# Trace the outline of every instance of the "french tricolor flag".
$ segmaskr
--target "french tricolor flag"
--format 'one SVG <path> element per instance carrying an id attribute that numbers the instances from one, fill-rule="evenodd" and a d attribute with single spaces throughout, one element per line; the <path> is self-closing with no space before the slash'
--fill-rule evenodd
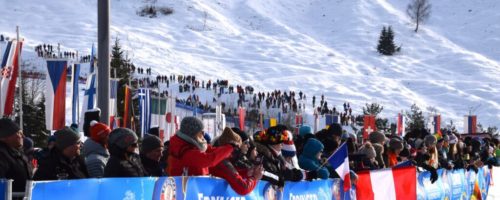
<path id="1" fill-rule="evenodd" d="M 416 182 L 417 178 L 416 167 L 406 167 L 404 168 L 389 168 L 378 170 L 359 172 L 358 175 L 358 180 L 356 186 L 356 198 L 366 200 L 416 200 L 417 196 L 416 192 L 417 188 Z"/>
<path id="2" fill-rule="evenodd" d="M 465 116 L 464 125 L 464 133 L 475 134 L 476 134 L 477 120 L 477 116 L 475 115 L 468 115 L 470 116 Z"/>
<path id="3" fill-rule="evenodd" d="M 47 76 L 46 80 L 47 84 L 46 103 L 46 126 L 47 130 L 58 130 L 64 128 L 65 124 L 65 109 L 66 87 L 66 82 L 67 68 L 68 62 L 65 60 L 47 60 Z"/>
<path id="4" fill-rule="evenodd" d="M 348 149 L 346 143 L 344 143 L 328 158 L 328 162 L 337 173 L 344 182 L 344 191 L 346 191 L 350 189 L 350 172 L 348 154 Z"/>

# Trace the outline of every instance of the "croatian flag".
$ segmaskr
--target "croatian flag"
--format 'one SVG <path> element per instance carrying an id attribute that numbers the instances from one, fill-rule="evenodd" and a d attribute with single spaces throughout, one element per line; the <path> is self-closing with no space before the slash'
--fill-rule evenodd
<path id="1" fill-rule="evenodd" d="M 66 86 L 67 66 L 68 62 L 65 60 L 47 60 L 47 76 L 46 80 L 47 84 L 46 103 L 46 126 L 47 130 L 58 130 L 64 128 L 65 124 L 65 108 Z"/>
<path id="2" fill-rule="evenodd" d="M 344 183 L 344 191 L 346 191 L 350 189 L 350 171 L 349 167 L 348 150 L 346 143 L 344 143 L 328 158 L 328 162 L 337 173 L 343 181 Z"/>
<path id="3" fill-rule="evenodd" d="M 417 196 L 416 192 L 417 188 L 416 180 L 417 180 L 415 167 L 407 167 L 403 168 L 389 168 L 378 170 L 359 172 L 358 175 L 358 180 L 356 186 L 356 198 L 366 200 L 416 200 Z"/>
<path id="4" fill-rule="evenodd" d="M 14 40 L 7 43 L 2 60 L 1 64 L 0 89 L 0 117 L 4 116 L 8 116 L 13 114 L 13 109 L 15 94 L 15 89 L 18 73 L 19 67 L 18 63 L 19 61 L 19 57 L 18 53 L 21 52 L 22 42 L 18 42 Z"/>
<path id="5" fill-rule="evenodd" d="M 146 132 L 147 133 L 150 127 L 151 117 L 151 112 L 150 101 L 151 103 L 150 89 L 142 88 L 138 90 L 139 105 L 140 119 L 140 125 L 141 127 L 140 132 L 142 138 Z"/>
<path id="6" fill-rule="evenodd" d="M 164 137 L 164 141 L 168 141 L 175 133 L 178 129 L 178 121 L 176 114 L 176 103 L 175 98 L 171 97 L 170 96 L 167 100 L 166 117 L 167 126 L 166 130 L 167 129 L 166 133 Z"/>
<path id="7" fill-rule="evenodd" d="M 78 114 L 79 102 L 79 84 L 80 68 L 80 64 L 75 64 L 72 66 L 73 68 L 71 72 L 72 74 L 72 123 L 75 124 L 79 124 Z"/>
<path id="8" fill-rule="evenodd" d="M 376 131 L 376 120 L 374 115 L 365 115 L 364 118 L 363 139 L 364 137 L 365 141 L 371 133 Z"/>
<path id="9" fill-rule="evenodd" d="M 475 134 L 476 134 L 477 120 L 477 116 L 475 115 L 468 115 L 470 116 L 465 116 L 464 125 L 464 133 Z"/>
<path id="10" fill-rule="evenodd" d="M 95 73 L 90 73 L 87 77 L 85 90 L 80 119 L 84 119 L 85 112 L 89 110 L 92 110 L 96 108 L 96 103 L 97 95 L 96 91 L 97 86 L 96 73 L 94 72 Z M 83 128 L 84 120 L 80 120 L 79 126 L 81 131 Z"/>
<path id="11" fill-rule="evenodd" d="M 404 137 L 405 135 L 405 129 L 404 122 L 405 124 L 404 117 L 401 113 L 398 113 L 397 122 L 397 135 L 400 136 Z"/>

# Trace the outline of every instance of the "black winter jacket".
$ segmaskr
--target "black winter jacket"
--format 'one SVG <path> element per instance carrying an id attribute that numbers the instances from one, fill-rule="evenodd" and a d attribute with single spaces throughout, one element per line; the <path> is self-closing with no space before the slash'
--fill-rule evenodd
<path id="1" fill-rule="evenodd" d="M 33 179 L 36 180 L 48 180 L 71 179 L 81 179 L 89 177 L 87 169 L 83 157 L 79 156 L 71 160 L 66 157 L 62 154 L 62 151 L 57 148 L 53 148 L 50 152 L 48 156 L 44 158 L 39 161 L 39 168 L 37 169 Z"/>
<path id="2" fill-rule="evenodd" d="M 33 172 L 32 165 L 28 161 L 25 155 L 20 151 L 11 148 L 2 142 L 0 142 L 0 178 L 13 179 L 13 192 L 24 192 L 25 190 L 26 181 L 32 178 Z"/>
<path id="3" fill-rule="evenodd" d="M 119 148 L 114 146 L 110 146 L 109 149 L 111 155 L 105 168 L 104 173 L 104 177 L 137 177 L 148 176 L 141 162 L 139 155 L 132 153 L 128 153 L 124 150 L 119 149 Z"/>

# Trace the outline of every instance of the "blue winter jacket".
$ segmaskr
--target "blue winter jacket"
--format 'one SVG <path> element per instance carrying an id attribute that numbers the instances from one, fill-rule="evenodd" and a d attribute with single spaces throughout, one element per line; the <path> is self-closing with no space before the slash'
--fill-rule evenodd
<path id="1" fill-rule="evenodd" d="M 309 138 L 304 146 L 302 154 L 299 157 L 299 164 L 300 168 L 301 168 L 308 171 L 317 171 L 317 174 L 318 178 L 325 179 L 329 178 L 330 173 L 326 167 L 321 167 L 321 161 L 316 158 L 316 154 L 324 149 L 324 145 L 318 140 L 313 138 Z"/>

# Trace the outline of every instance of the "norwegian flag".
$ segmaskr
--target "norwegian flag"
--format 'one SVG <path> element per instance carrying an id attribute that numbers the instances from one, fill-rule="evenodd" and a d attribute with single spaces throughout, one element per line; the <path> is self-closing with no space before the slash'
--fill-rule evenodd
<path id="1" fill-rule="evenodd" d="M 405 124 L 404 117 L 401 113 L 398 113 L 397 120 L 397 127 L 396 131 L 398 136 L 400 136 L 404 137 L 405 135 L 405 127 L 404 122 Z"/>
<path id="2" fill-rule="evenodd" d="M 356 198 L 366 200 L 416 200 L 417 196 L 417 186 L 416 167 L 406 167 L 402 168 L 389 168 L 378 170 L 358 172 L 358 180 L 356 186 Z"/>
<path id="3" fill-rule="evenodd" d="M 13 114 L 13 110 L 15 87 L 17 79 L 19 67 L 19 53 L 21 52 L 23 43 L 16 40 L 8 42 L 6 47 L 4 53 L 1 64 L 1 71 L 2 75 L 0 78 L 0 116 L 8 116 Z"/>
<path id="4" fill-rule="evenodd" d="M 371 133 L 376 131 L 376 122 L 375 115 L 365 115 L 364 118 L 363 139 L 364 137 L 365 141 Z"/>

